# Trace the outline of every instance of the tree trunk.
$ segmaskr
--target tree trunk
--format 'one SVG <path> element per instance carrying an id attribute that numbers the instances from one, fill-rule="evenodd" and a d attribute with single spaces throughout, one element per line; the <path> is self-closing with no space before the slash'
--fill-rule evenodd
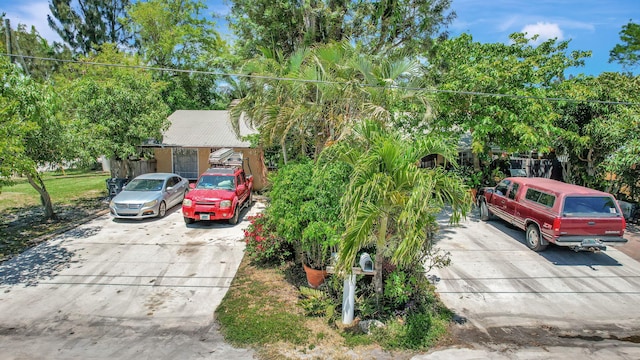
<path id="1" fill-rule="evenodd" d="M 45 219 L 57 220 L 58 219 L 53 209 L 51 198 L 47 191 L 43 181 L 38 172 L 35 172 L 35 177 L 31 174 L 27 174 L 27 178 L 29 182 L 36 191 L 40 194 L 40 198 L 44 209 L 45 215 Z"/>
<path id="2" fill-rule="evenodd" d="M 282 144 L 281 145 L 283 156 L 283 161 L 286 166 L 287 162 L 287 156 L 286 145 L 284 141 L 280 143 Z"/>
<path id="3" fill-rule="evenodd" d="M 375 263 L 374 268 L 375 272 L 373 280 L 375 292 L 376 294 L 377 306 L 380 307 L 382 298 L 384 294 L 383 269 L 382 270 L 384 261 L 383 256 L 386 240 L 386 236 L 388 224 L 388 217 L 385 215 L 380 221 L 378 232 L 378 237 L 376 246 L 376 250 Z"/>
<path id="4" fill-rule="evenodd" d="M 477 153 L 473 152 L 472 151 L 473 163 L 474 171 L 476 171 L 476 172 L 481 170 L 480 161 Z"/>

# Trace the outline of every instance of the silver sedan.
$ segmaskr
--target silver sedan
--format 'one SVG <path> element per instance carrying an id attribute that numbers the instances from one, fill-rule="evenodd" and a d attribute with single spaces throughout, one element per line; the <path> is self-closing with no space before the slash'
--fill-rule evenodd
<path id="1" fill-rule="evenodd" d="M 117 218 L 140 219 L 154 217 L 163 217 L 167 210 L 178 204 L 182 203 L 184 196 L 189 189 L 189 181 L 176 174 L 170 173 L 147 173 L 139 176 L 130 181 L 110 202 L 110 211 L 112 216 Z"/>

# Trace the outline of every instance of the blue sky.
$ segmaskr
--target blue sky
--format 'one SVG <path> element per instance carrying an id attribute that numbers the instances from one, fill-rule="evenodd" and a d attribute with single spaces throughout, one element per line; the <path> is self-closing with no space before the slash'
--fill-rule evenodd
<path id="1" fill-rule="evenodd" d="M 640 23 L 640 0 L 452 0 L 452 8 L 457 14 L 457 18 L 449 28 L 450 36 L 456 36 L 464 32 L 470 33 L 477 42 L 508 42 L 508 35 L 514 32 L 523 32 L 540 34 L 540 40 L 551 38 L 570 41 L 570 50 L 592 50 L 593 56 L 586 60 L 585 68 L 570 70 L 571 74 L 582 73 L 597 75 L 605 71 L 622 71 L 618 65 L 608 63 L 609 52 L 619 41 L 619 32 L 624 24 L 632 20 Z M 46 16 L 49 12 L 47 0 L 0 0 L 0 12 L 6 12 L 14 27 L 19 23 L 34 25 L 41 35 L 50 40 L 59 40 L 58 35 L 48 28 Z M 209 7 L 208 11 L 224 15 L 228 11 L 227 0 L 205 0 Z"/>

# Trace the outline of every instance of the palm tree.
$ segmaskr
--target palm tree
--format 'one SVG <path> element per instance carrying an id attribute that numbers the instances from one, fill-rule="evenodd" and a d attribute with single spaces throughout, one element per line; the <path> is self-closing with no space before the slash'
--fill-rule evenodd
<path id="1" fill-rule="evenodd" d="M 253 76 L 244 90 L 244 96 L 232 105 L 231 116 L 236 133 L 239 133 L 239 122 L 245 112 L 251 126 L 259 129 L 262 143 L 267 146 L 280 145 L 282 149 L 284 161 L 287 162 L 287 141 L 301 138 L 300 147 L 304 148 L 306 143 L 304 139 L 305 132 L 302 128 L 298 114 L 306 113 L 304 108 L 306 104 L 302 99 L 305 95 L 301 91 L 300 87 L 296 87 L 296 83 L 286 79 L 295 79 L 300 77 L 302 63 L 308 52 L 305 48 L 294 53 L 286 61 L 279 53 L 266 53 L 259 59 L 250 60 L 245 66 L 243 71 L 249 75 Z"/>
<path id="2" fill-rule="evenodd" d="M 398 86 L 418 77 L 419 63 L 403 59 L 391 61 L 363 54 L 357 48 L 346 42 L 324 44 L 310 49 L 299 49 L 286 60 L 277 54 L 266 53 L 260 60 L 253 60 L 245 67 L 245 71 L 258 76 L 253 78 L 249 89 L 232 110 L 232 118 L 237 122 L 242 112 L 246 112 L 253 125 L 259 129 L 265 146 L 280 144 L 284 153 L 288 145 L 305 156 L 313 147 L 315 156 L 319 155 L 326 144 L 340 139 L 345 131 L 364 118 L 371 118 L 389 122 L 398 114 L 404 113 L 395 107 L 403 101 L 418 101 L 418 97 L 407 97 L 407 91 L 400 90 Z"/>
<path id="3" fill-rule="evenodd" d="M 456 156 L 455 144 L 434 134 L 410 138 L 393 129 L 378 122 L 369 120 L 355 127 L 353 134 L 326 151 L 338 154 L 340 158 L 354 167 L 350 182 L 341 201 L 342 210 L 341 215 L 347 225 L 339 249 L 338 268 L 349 272 L 360 250 L 372 245 L 376 247 L 374 285 L 379 300 L 383 293 L 382 269 L 385 258 L 399 266 L 405 266 L 422 257 L 423 251 L 431 242 L 430 230 L 437 226 L 436 217 L 446 206 L 451 206 L 452 214 L 451 221 L 455 223 L 465 216 L 470 207 L 471 199 L 466 187 L 460 179 L 446 172 L 443 168 L 423 169 L 417 166 L 420 159 L 428 154 L 439 154 L 451 162 Z"/>

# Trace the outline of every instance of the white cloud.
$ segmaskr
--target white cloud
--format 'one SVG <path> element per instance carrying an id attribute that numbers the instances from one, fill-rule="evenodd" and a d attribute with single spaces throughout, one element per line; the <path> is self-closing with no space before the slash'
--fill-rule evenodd
<path id="1" fill-rule="evenodd" d="M 536 35 L 540 35 L 534 43 L 534 44 L 538 44 L 549 39 L 556 38 L 559 40 L 563 40 L 563 33 L 558 24 L 555 23 L 539 22 L 538 23 L 525 25 L 521 32 L 526 33 L 528 38 L 531 38 Z"/>

